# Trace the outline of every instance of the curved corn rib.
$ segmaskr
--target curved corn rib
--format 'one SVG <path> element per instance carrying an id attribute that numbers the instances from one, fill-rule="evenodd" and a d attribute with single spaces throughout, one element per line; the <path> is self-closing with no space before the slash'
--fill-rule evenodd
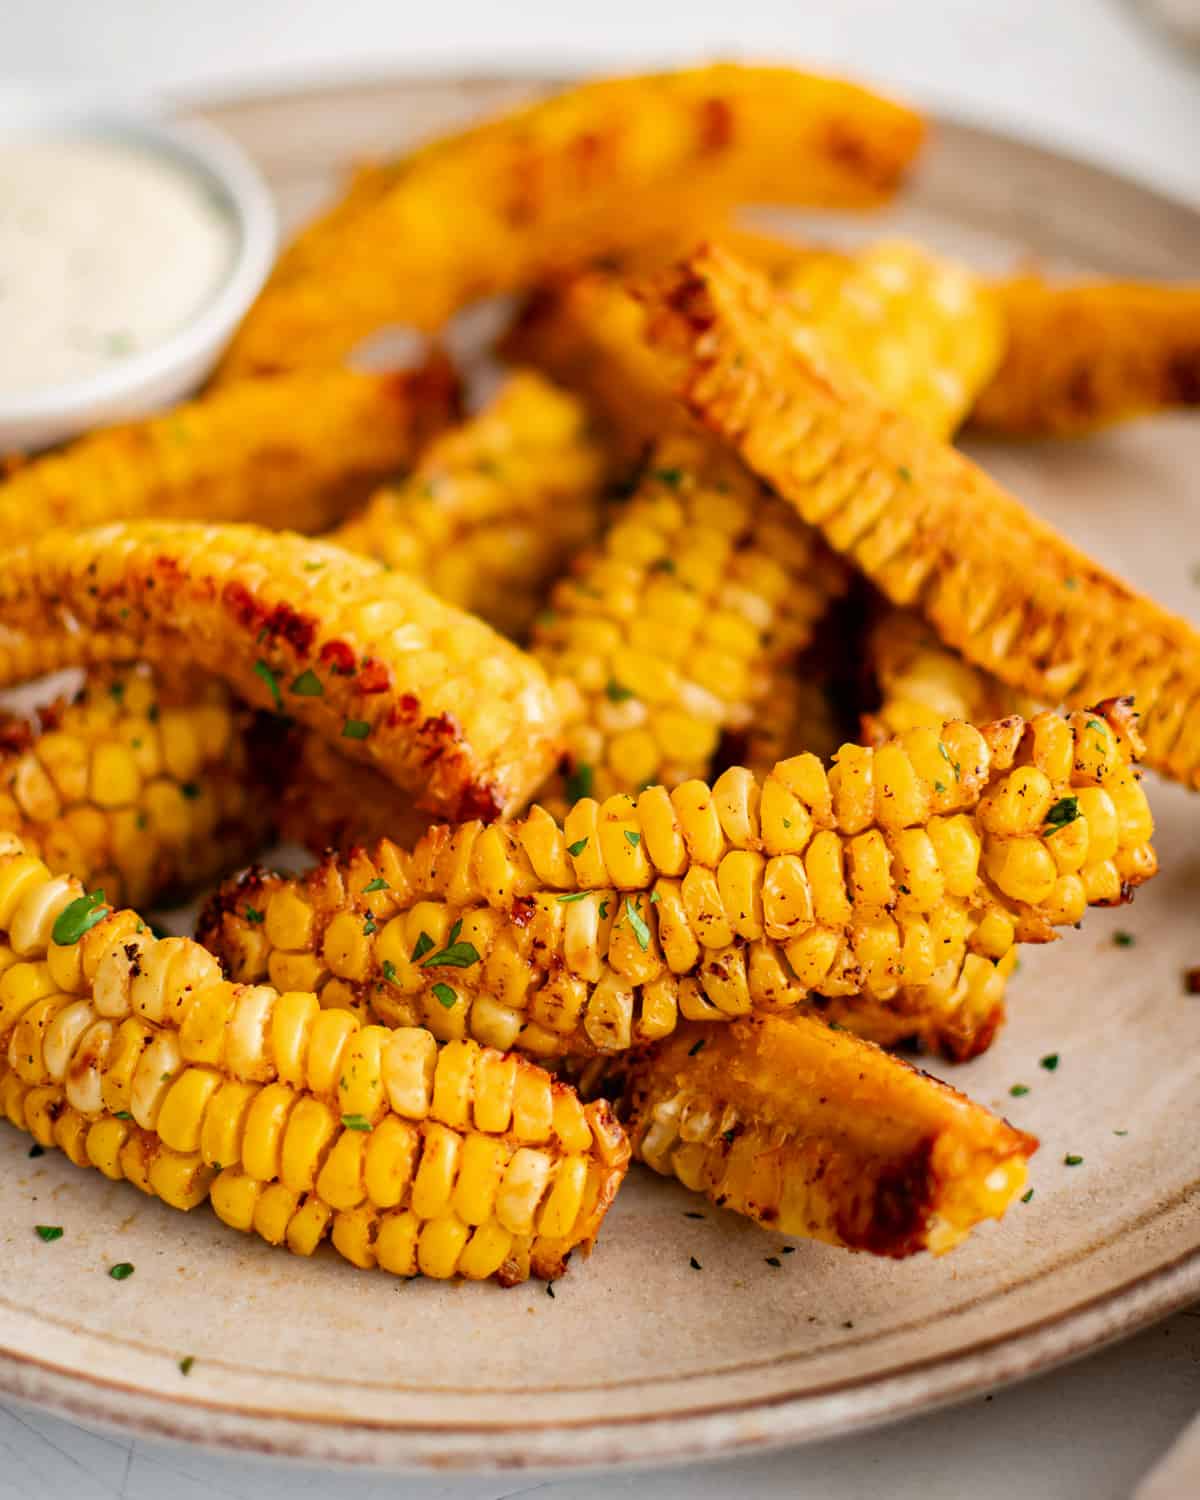
<path id="1" fill-rule="evenodd" d="M 997 290 L 1007 330 L 1007 346 L 1003 362 L 972 410 L 972 421 L 993 431 L 1015 436 L 1078 435 L 1155 410 L 1200 407 L 1200 287 L 1126 283 L 1047 284 L 1038 276 L 1023 276 L 999 284 Z"/>
<path id="2" fill-rule="evenodd" d="M 436 142 L 357 181 L 358 212 L 333 207 L 338 232 L 319 218 L 287 252 L 236 336 L 219 373 L 233 375 L 337 362 L 372 330 L 392 322 L 436 329 L 468 300 L 530 284 L 544 273 L 645 241 L 739 201 L 858 206 L 879 202 L 894 190 L 921 142 L 922 124 L 916 115 L 855 85 L 785 69 L 720 64 L 695 70 L 590 83 Z"/>
<path id="3" fill-rule="evenodd" d="M 13 683 L 61 664 L 146 659 L 165 669 L 184 660 L 221 676 L 250 704 L 287 713 L 382 772 L 436 815 L 491 818 L 523 805 L 550 768 L 557 754 L 558 706 L 538 665 L 476 619 L 439 602 L 416 583 L 341 550 L 288 533 L 270 533 L 250 527 L 145 522 L 69 535 L 57 533 L 4 555 L 0 586 L 0 683 Z"/>
<path id="4" fill-rule="evenodd" d="M 1117 692 L 1134 692 L 1140 705 L 1149 764 L 1171 776 L 1200 786 L 1200 633 L 1112 576 L 1029 512 L 971 462 L 903 417 L 880 407 L 861 381 L 835 362 L 759 274 L 715 248 L 701 251 L 644 293 L 652 310 L 651 333 L 690 408 L 731 443 L 755 471 L 871 579 L 893 603 L 918 608 L 948 644 L 1001 680 L 1045 702 L 1087 703 Z"/>
<path id="5" fill-rule="evenodd" d="M 410 477 L 376 494 L 364 510 L 327 539 L 419 579 L 439 598 L 482 617 L 509 637 L 523 637 L 542 602 L 547 587 L 573 553 L 592 540 L 599 528 L 602 493 L 609 463 L 587 429 L 586 413 L 576 399 L 530 371 L 511 376 L 493 402 L 474 418 L 435 439 Z"/>
<path id="6" fill-rule="evenodd" d="M 29 853 L 40 855 L 54 873 L 74 873 L 90 888 L 100 886 L 111 903 L 160 903 L 229 871 L 250 858 L 268 837 L 268 813 L 264 772 L 252 750 L 250 718 L 221 684 L 191 672 L 168 678 L 143 668 L 104 668 L 90 674 L 77 698 L 42 709 L 40 732 L 23 723 L 11 726 L 7 751 L 0 753 L 0 829 L 19 835 Z"/>
<path id="7" fill-rule="evenodd" d="M 1004 720 L 981 731 L 962 724 L 911 732 L 877 750 L 843 746 L 830 773 L 808 754 L 779 764 L 761 787 L 743 767 L 729 770 L 711 788 L 697 781 L 574 805 L 561 828 L 539 807 L 519 824 L 432 829 L 409 854 L 389 842 L 327 862 L 299 881 L 255 872 L 216 895 L 201 923 L 202 939 L 239 980 L 318 990 L 326 1004 L 367 1003 L 382 1018 L 548 1056 L 617 1050 L 663 1038 L 683 1019 L 727 1020 L 752 1010 L 789 1010 L 802 1003 L 844 1004 L 846 1024 L 859 1026 L 856 997 L 865 996 L 863 1028 L 870 1031 L 881 1008 L 891 1026 L 967 1051 L 960 1038 L 968 956 L 995 966 L 1018 941 L 1049 941 L 1056 926 L 1077 923 L 1089 903 L 1115 904 L 1155 871 L 1150 813 L 1130 758 L 1138 746 L 1128 705 L 1114 702 L 1091 713 Z"/>
<path id="8" fill-rule="evenodd" d="M 0 837 L 0 1109 L 12 1123 L 114 1179 L 125 1178 L 177 1208 L 188 1209 L 208 1198 L 224 1222 L 309 1255 L 326 1235 L 346 1259 L 403 1275 L 495 1277 L 505 1282 L 560 1275 L 573 1248 L 590 1245 L 625 1173 L 629 1144 L 604 1103 L 583 1106 L 571 1090 L 528 1062 L 464 1042 L 441 1048 L 428 1031 L 364 1026 L 342 1010 L 321 1010 L 315 995 L 228 984 L 211 954 L 185 938 L 154 939 L 132 911 L 104 914 L 70 877 L 54 876 L 15 840 Z"/>
<path id="9" fill-rule="evenodd" d="M 22 466 L 0 486 L 0 536 L 8 547 L 57 526 L 78 528 L 138 517 L 243 521 L 307 531 L 331 526 L 377 482 L 410 465 L 428 437 L 449 422 L 456 406 L 457 384 L 444 358 L 435 358 L 423 371 L 380 375 L 336 369 L 305 372 L 280 380 L 249 380 L 202 396 L 159 416 L 93 433 L 66 449 Z"/>
<path id="10" fill-rule="evenodd" d="M 687 1024 L 633 1066 L 629 1087 L 630 1131 L 637 1158 L 768 1229 L 898 1258 L 926 1249 L 938 1255 L 954 1247 L 980 1220 L 1000 1217 L 1024 1186 L 1027 1161 L 1038 1141 L 993 1116 L 955 1090 L 847 1033 L 833 1030 L 816 1018 L 756 1016 L 722 1027 Z"/>

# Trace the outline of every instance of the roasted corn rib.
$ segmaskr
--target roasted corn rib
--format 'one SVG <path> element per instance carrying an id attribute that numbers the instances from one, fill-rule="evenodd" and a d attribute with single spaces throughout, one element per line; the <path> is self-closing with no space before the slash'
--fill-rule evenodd
<path id="1" fill-rule="evenodd" d="M 346 523 L 329 539 L 413 576 L 446 601 L 478 615 L 510 637 L 523 638 L 551 583 L 569 558 L 595 537 L 600 525 L 601 502 L 609 467 L 606 455 L 589 431 L 586 412 L 577 399 L 531 371 L 512 375 L 490 405 L 476 417 L 435 439 L 410 477 L 377 493 L 362 513 Z"/>
<path id="2" fill-rule="evenodd" d="M 971 418 L 982 427 L 1013 436 L 1076 436 L 1153 410 L 1200 407 L 1200 287 L 1104 282 L 1053 285 L 1032 274 L 1000 283 L 997 289 L 1006 326 L 1007 346 L 1003 363 L 979 397 Z"/>
<path id="3" fill-rule="evenodd" d="M 427 438 L 451 420 L 456 404 L 456 382 L 444 359 L 436 359 L 421 372 L 376 375 L 336 369 L 305 372 L 276 380 L 249 380 L 200 397 L 163 415 L 93 433 L 66 449 L 22 466 L 0 486 L 0 534 L 6 547 L 32 538 L 53 527 L 88 527 L 114 520 L 142 518 L 248 521 L 306 531 L 332 526 L 377 483 L 411 464 Z"/>
<path id="4" fill-rule="evenodd" d="M 594 82 L 440 140 L 385 168 L 391 180 L 384 189 L 378 170 L 358 183 L 359 212 L 343 213 L 335 204 L 336 234 L 319 218 L 287 253 L 242 327 L 222 365 L 223 377 L 335 362 L 378 326 L 400 322 L 435 329 L 468 300 L 532 283 L 541 274 L 643 242 L 687 221 L 704 222 L 721 206 L 740 201 L 770 201 L 848 207 L 876 204 L 893 192 L 919 146 L 924 128 L 918 116 L 853 84 L 787 69 L 720 64 L 691 71 Z"/>
<path id="5" fill-rule="evenodd" d="M 1026 509 L 974 464 L 900 414 L 883 408 L 859 378 L 832 358 L 783 298 L 773 293 L 762 276 L 718 249 L 701 250 L 643 291 L 651 312 L 651 335 L 684 399 L 697 416 L 731 442 L 753 470 L 867 575 L 893 603 L 918 609 L 948 644 L 1007 684 L 1045 702 L 1087 703 L 1119 692 L 1136 694 L 1149 765 L 1200 786 L 1200 633 L 1104 570 Z"/>
<path id="6" fill-rule="evenodd" d="M 14 1124 L 70 1157 L 186 1210 L 207 1199 L 224 1222 L 307 1255 L 326 1237 L 352 1263 L 407 1276 L 497 1278 L 506 1283 L 560 1275 L 573 1248 L 589 1246 L 626 1171 L 629 1145 L 604 1102 L 584 1106 L 570 1089 L 527 1061 L 464 1042 L 441 1047 L 427 1030 L 363 1026 L 344 1010 L 321 1010 L 315 995 L 228 984 L 215 957 L 187 938 L 156 939 L 132 911 L 110 912 L 70 877 L 54 876 L 16 840 L 0 836 L 0 1109 Z"/>
<path id="7" fill-rule="evenodd" d="M 23 721 L 10 722 L 0 755 L 0 830 L 18 834 L 29 852 L 40 856 L 55 874 L 72 873 L 91 887 L 101 887 L 110 903 L 161 903 L 231 871 L 254 855 L 269 835 L 267 773 L 254 752 L 254 725 L 223 685 L 191 671 L 163 676 L 144 668 L 119 667 L 95 670 L 73 702 L 58 701 L 41 710 L 39 729 Z"/>
<path id="8" fill-rule="evenodd" d="M 144 522 L 75 534 L 55 533 L 3 556 L 0 577 L 0 684 L 26 680 L 60 665 L 143 659 L 167 669 L 184 659 L 225 679 L 249 704 L 286 713 L 382 772 L 437 816 L 494 818 L 524 804 L 554 763 L 558 750 L 558 705 L 538 665 L 475 618 L 440 602 L 415 582 L 340 548 L 253 527 Z"/>
<path id="9" fill-rule="evenodd" d="M 961 1241 L 981 1220 L 1000 1217 L 1024 1186 L 1027 1162 L 1037 1139 L 1010 1126 L 946 1085 L 818 1018 L 752 1016 L 722 1028 L 688 1023 L 633 1066 L 629 1086 L 630 1129 L 635 1155 L 648 1165 L 777 1233 L 798 1235 L 898 1259 L 925 1249 L 940 1255 Z"/>
<path id="10" fill-rule="evenodd" d="M 828 773 L 811 754 L 784 761 L 760 785 L 744 767 L 727 770 L 711 788 L 699 781 L 574 804 L 561 827 L 540 807 L 518 824 L 433 829 L 408 853 L 389 842 L 327 861 L 299 881 L 255 871 L 216 895 L 199 933 L 237 980 L 316 990 L 327 1005 L 369 1004 L 378 1017 L 543 1055 L 614 1051 L 664 1038 L 683 1019 L 720 1020 L 807 1003 L 832 1005 L 847 1024 L 875 1031 L 881 1011 L 892 1029 L 969 1053 L 959 1009 L 973 982 L 967 970 L 1004 961 L 1015 941 L 1049 941 L 1056 927 L 1077 923 L 1090 903 L 1115 904 L 1155 871 L 1151 816 L 1131 758 L 1138 744 L 1128 704 L 1114 702 L 1091 712 L 1004 720 L 980 730 L 961 724 L 916 730 L 875 750 L 845 745 Z M 986 1035 L 996 1016 L 974 1021 Z"/>

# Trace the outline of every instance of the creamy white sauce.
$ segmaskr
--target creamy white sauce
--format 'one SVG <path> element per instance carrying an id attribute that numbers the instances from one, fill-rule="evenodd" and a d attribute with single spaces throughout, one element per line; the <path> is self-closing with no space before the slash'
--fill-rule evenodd
<path id="1" fill-rule="evenodd" d="M 145 148 L 108 141 L 0 139 L 0 393 L 27 393 L 86 377 L 163 342 L 187 323 L 210 300 L 230 273 L 236 248 L 234 225 L 201 179 L 167 157 Z"/>

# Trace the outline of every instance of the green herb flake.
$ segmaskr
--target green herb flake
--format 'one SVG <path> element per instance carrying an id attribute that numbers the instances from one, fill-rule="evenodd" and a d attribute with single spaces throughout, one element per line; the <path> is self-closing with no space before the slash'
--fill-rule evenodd
<path id="1" fill-rule="evenodd" d="M 277 676 L 268 664 L 260 658 L 254 664 L 254 672 L 267 686 L 270 692 L 277 710 L 282 709 L 282 698 Z"/>
<path id="2" fill-rule="evenodd" d="M 659 890 L 655 890 L 650 893 L 649 900 L 651 905 L 659 904 L 661 901 L 661 896 Z"/>
<path id="3" fill-rule="evenodd" d="M 422 930 L 418 937 L 410 958 L 411 962 L 416 963 L 433 950 L 436 945 L 428 933 Z"/>
<path id="4" fill-rule="evenodd" d="M 578 763 L 566 779 L 565 791 L 568 801 L 574 803 L 590 796 L 592 791 L 594 776 L 593 768 L 588 763 Z"/>
<path id="5" fill-rule="evenodd" d="M 691 1256 L 689 1259 L 690 1268 L 696 1271 L 700 1271 L 703 1269 L 701 1264 L 695 1256 Z"/>
<path id="6" fill-rule="evenodd" d="M 109 688 L 109 692 L 113 699 L 119 703 L 123 701 L 126 690 L 126 685 L 124 681 L 114 681 Z"/>
<path id="7" fill-rule="evenodd" d="M 1032 1199 L 1034 1195 L 1034 1188 L 1029 1188 L 1021 1197 L 1020 1201 L 1023 1203 L 1029 1203 Z"/>
<path id="8" fill-rule="evenodd" d="M 383 890 L 390 889 L 388 881 L 382 877 L 376 877 L 363 888 L 363 893 L 368 894 Z"/>
<path id="9" fill-rule="evenodd" d="M 1058 1053 L 1052 1053 L 1044 1056 L 1040 1059 L 1040 1066 L 1047 1071 L 1054 1072 L 1059 1066 L 1060 1057 Z"/>
<path id="10" fill-rule="evenodd" d="M 437 983 L 432 988 L 433 995 L 444 1008 L 448 1009 L 453 1008 L 457 1001 L 456 992 L 448 985 L 444 983 Z"/>
<path id="11" fill-rule="evenodd" d="M 38 1143 L 34 1143 L 29 1149 L 28 1154 L 29 1159 L 37 1159 L 45 1154 L 45 1148 Z"/>
<path id="12" fill-rule="evenodd" d="M 365 936 L 374 935 L 378 929 L 373 914 L 368 910 L 361 934 Z"/>
<path id="13" fill-rule="evenodd" d="M 615 704 L 621 703 L 633 697 L 633 691 L 619 683 L 614 679 L 610 678 L 606 685 L 605 692 L 609 700 Z"/>
<path id="14" fill-rule="evenodd" d="M 189 1375 L 194 1366 L 195 1360 L 195 1356 L 187 1355 L 179 1361 L 178 1366 L 180 1373 L 185 1376 Z"/>
<path id="15" fill-rule="evenodd" d="M 461 921 L 452 928 L 449 941 L 446 947 L 424 960 L 422 968 L 441 967 L 466 968 L 480 962 L 480 953 L 470 941 L 458 941 L 458 934 L 461 930 Z"/>
<path id="16" fill-rule="evenodd" d="M 304 570 L 310 572 L 318 571 L 326 565 L 323 560 L 308 561 L 304 565 Z"/>
<path id="17" fill-rule="evenodd" d="M 1113 1129 L 1113 1135 L 1119 1137 L 1125 1137 L 1129 1133 L 1127 1129 Z"/>
<path id="18" fill-rule="evenodd" d="M 939 794 L 944 794 L 947 789 L 945 784 L 938 779 L 935 783 L 935 791 Z"/>
<path id="19" fill-rule="evenodd" d="M 910 895 L 911 893 L 910 889 L 906 885 L 901 883 L 897 888 L 899 892 L 904 895 Z"/>
<path id="20" fill-rule="evenodd" d="M 307 669 L 296 677 L 290 685 L 289 691 L 295 695 L 303 697 L 321 697 L 325 694 L 322 681 L 312 669 Z"/>
<path id="21" fill-rule="evenodd" d="M 682 469 L 675 467 L 664 467 L 652 471 L 651 477 L 658 482 L 672 489 L 677 489 L 683 481 L 684 474 Z"/>
<path id="22" fill-rule="evenodd" d="M 602 900 L 599 907 L 599 916 L 602 921 L 608 918 L 608 905 L 607 900 Z"/>
<path id="23" fill-rule="evenodd" d="M 1112 940 L 1114 945 L 1120 948 L 1129 948 L 1135 945 L 1136 938 L 1130 933 L 1123 930 L 1114 932 Z"/>
<path id="24" fill-rule="evenodd" d="M 108 1273 L 111 1278 L 118 1281 L 123 1281 L 133 1275 L 135 1268 L 133 1264 L 129 1262 L 122 1262 L 114 1264 L 110 1267 Z"/>
<path id="25" fill-rule="evenodd" d="M 1030 1087 L 1020 1083 L 1016 1083 L 1010 1087 L 1009 1092 L 1012 1097 L 1022 1097 L 1030 1092 Z"/>
<path id="26" fill-rule="evenodd" d="M 673 574 L 677 571 L 675 562 L 672 559 L 664 557 L 657 560 L 651 565 L 650 571 L 669 574 Z"/>
<path id="27" fill-rule="evenodd" d="M 383 960 L 382 969 L 383 976 L 386 982 L 393 984 L 397 983 L 395 964 L 390 960 Z"/>
<path id="28" fill-rule="evenodd" d="M 180 784 L 180 793 L 186 800 L 193 801 L 198 800 L 202 795 L 202 788 L 195 782 L 188 781 Z"/>
<path id="29" fill-rule="evenodd" d="M 87 895 L 78 897 L 66 906 L 56 919 L 52 931 L 52 939 L 55 944 L 66 946 L 76 943 L 89 931 L 110 914 L 110 908 L 105 903 L 105 894 L 101 888 Z"/>
<path id="30" fill-rule="evenodd" d="M 627 842 L 633 847 L 639 847 L 641 840 L 641 836 L 640 832 L 630 830 L 626 830 L 624 836 Z"/>
<path id="31" fill-rule="evenodd" d="M 39 1224 L 35 1226 L 35 1232 L 41 1241 L 48 1243 L 61 1239 L 64 1234 L 63 1226 Z"/>
<path id="32" fill-rule="evenodd" d="M 580 892 L 560 894 L 556 899 L 558 904 L 571 904 L 583 900 L 590 892 L 581 891 Z"/>
<path id="33" fill-rule="evenodd" d="M 1068 1153 L 1063 1159 L 1065 1166 L 1074 1167 L 1083 1163 L 1084 1159 L 1082 1155 Z"/>
<path id="34" fill-rule="evenodd" d="M 365 740 L 371 732 L 371 725 L 365 721 L 353 719 L 347 719 L 344 723 L 342 729 L 342 737 L 353 740 Z"/>
<path id="35" fill-rule="evenodd" d="M 360 1113 L 346 1114 L 341 1116 L 342 1123 L 345 1128 L 353 1131 L 366 1133 L 372 1131 L 373 1127 L 370 1121 Z"/>
<path id="36" fill-rule="evenodd" d="M 261 925 L 265 920 L 265 913 L 251 905 L 247 905 L 243 910 L 243 917 L 250 923 L 254 925 Z"/>
<path id="37" fill-rule="evenodd" d="M 1068 590 L 1073 591 L 1077 590 L 1079 586 L 1079 579 L 1074 576 L 1068 576 L 1064 581 L 1064 585 Z"/>
<path id="38" fill-rule="evenodd" d="M 114 1118 L 125 1120 L 131 1120 L 132 1116 L 130 1112 L 126 1110 L 114 1111 Z"/>
<path id="39" fill-rule="evenodd" d="M 1045 823 L 1048 828 L 1055 830 L 1068 825 L 1076 820 L 1080 816 L 1077 796 L 1071 795 L 1060 799 L 1047 811 Z"/>
<path id="40" fill-rule="evenodd" d="M 897 475 L 903 482 L 911 484 L 914 480 L 910 469 L 906 465 L 902 465 L 897 468 Z"/>
<path id="41" fill-rule="evenodd" d="M 588 845 L 589 839 L 585 837 L 567 846 L 567 852 L 573 857 L 577 858 L 584 852 Z"/>
<path id="42" fill-rule="evenodd" d="M 650 930 L 640 913 L 632 898 L 626 898 L 625 906 L 628 919 L 640 948 L 644 952 L 648 951 L 650 940 Z"/>

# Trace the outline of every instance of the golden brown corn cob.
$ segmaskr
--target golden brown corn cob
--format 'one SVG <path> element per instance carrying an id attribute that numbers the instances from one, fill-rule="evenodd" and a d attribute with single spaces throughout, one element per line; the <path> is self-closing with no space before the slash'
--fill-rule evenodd
<path id="1" fill-rule="evenodd" d="M 530 284 L 541 274 L 639 243 L 738 201 L 769 201 L 850 207 L 876 204 L 893 192 L 920 144 L 924 127 L 915 114 L 852 84 L 786 69 L 720 64 L 690 71 L 592 82 L 433 143 L 387 167 L 392 183 L 383 191 L 378 174 L 359 181 L 360 212 L 345 214 L 335 204 L 336 234 L 319 218 L 287 253 L 237 335 L 221 367 L 221 377 L 336 362 L 373 329 L 394 322 L 435 329 L 468 300 Z"/>
<path id="2" fill-rule="evenodd" d="M 814 625 L 849 584 L 847 572 L 831 552 L 739 464 L 702 434 L 682 433 L 659 442 L 635 494 L 617 514 L 598 546 L 578 559 L 569 576 L 560 581 L 534 630 L 533 651 L 551 678 L 565 682 L 568 758 L 566 781 L 543 794 L 553 810 L 583 794 L 602 799 L 656 782 L 674 786 L 690 777 L 707 776 L 722 732 L 746 732 L 772 697 L 791 701 L 794 658 L 812 640 Z"/>
<path id="3" fill-rule="evenodd" d="M 862 717 L 863 742 L 878 744 L 917 725 L 938 728 L 952 718 L 977 723 L 1014 714 L 1030 717 L 1039 710 L 1037 704 L 968 662 L 941 642 L 920 617 L 906 610 L 884 609 L 868 632 L 865 645 L 866 659 L 879 694 L 879 707 Z"/>
<path id="4" fill-rule="evenodd" d="M 0 684 L 29 679 L 60 664 L 145 659 L 165 670 L 185 660 L 222 677 L 250 704 L 285 712 L 388 776 L 436 816 L 493 818 L 525 804 L 557 756 L 558 705 L 538 665 L 475 618 L 439 602 L 414 581 L 330 545 L 251 527 L 142 522 L 70 535 L 58 532 L 4 555 L 0 573 Z"/>
<path id="5" fill-rule="evenodd" d="M 1003 347 L 1003 325 L 995 294 L 956 262 L 931 256 L 911 243 L 887 241 L 848 255 L 783 245 L 769 264 L 773 285 L 788 298 L 796 315 L 869 384 L 883 404 L 905 413 L 939 436 L 951 435 L 998 364 Z M 502 345 L 507 357 L 529 361 L 583 394 L 605 420 L 626 452 L 636 452 L 653 434 L 680 424 L 679 410 L 662 363 L 644 341 L 645 313 L 620 280 L 599 270 L 537 292 Z M 741 247 L 747 237 L 734 234 L 728 242 Z"/>
<path id="6" fill-rule="evenodd" d="M 1126 283 L 1049 284 L 1030 274 L 999 283 L 997 289 L 1008 334 L 1004 361 L 975 404 L 971 420 L 986 428 L 1013 436 L 1075 436 L 1155 410 L 1200 407 L 1200 287 Z"/>
<path id="7" fill-rule="evenodd" d="M 530 371 L 511 376 L 491 404 L 479 415 L 435 440 L 409 478 L 376 494 L 364 510 L 328 538 L 420 580 L 441 599 L 480 616 L 509 637 L 524 637 L 551 581 L 570 557 L 597 535 L 608 462 L 587 428 L 586 413 L 576 399 Z"/>
<path id="8" fill-rule="evenodd" d="M 456 405 L 456 381 L 443 358 L 416 372 L 376 375 L 336 369 L 302 373 L 280 380 L 249 380 L 190 401 L 165 414 L 91 434 L 68 448 L 22 466 L 0 486 L 0 537 L 8 547 L 57 526 L 75 528 L 140 517 L 245 521 L 298 530 L 319 530 L 336 522 L 377 483 L 411 464 L 427 438 L 450 421 Z"/>
<path id="9" fill-rule="evenodd" d="M 1050 941 L 1055 927 L 1078 922 L 1089 903 L 1116 904 L 1155 870 L 1149 809 L 1130 759 L 1138 745 L 1129 705 L 1113 702 L 1090 713 L 1005 720 L 978 730 L 963 724 L 913 731 L 876 750 L 845 745 L 830 773 L 810 754 L 781 763 L 760 786 L 745 768 L 727 770 L 711 788 L 698 781 L 573 805 L 562 828 L 540 807 L 516 824 L 432 829 L 409 854 L 388 841 L 325 863 L 299 881 L 255 872 L 217 894 L 201 922 L 201 938 L 239 980 L 316 990 L 328 1004 L 369 1003 L 378 1017 L 548 1056 L 617 1050 L 663 1038 L 683 1019 L 716 1020 L 846 998 L 847 1025 L 856 1024 L 853 997 L 865 995 L 868 1031 L 876 1004 L 903 1017 L 904 1034 L 954 1038 L 967 954 L 996 964 L 1019 941 Z"/>
<path id="10" fill-rule="evenodd" d="M 831 358 L 785 301 L 753 270 L 715 248 L 697 253 L 644 293 L 653 312 L 651 333 L 690 408 L 731 443 L 755 471 L 871 579 L 893 603 L 917 608 L 947 643 L 1006 683 L 1046 702 L 1084 703 L 1121 692 L 1136 693 L 1150 764 L 1172 776 L 1200 786 L 1200 633 L 1107 572 L 1026 509 L 970 461 L 902 416 L 881 407 L 861 380 Z"/>
<path id="11" fill-rule="evenodd" d="M 560 1275 L 573 1248 L 589 1246 L 625 1172 L 629 1145 L 605 1103 L 582 1106 L 575 1093 L 529 1062 L 464 1042 L 441 1048 L 427 1030 L 365 1027 L 343 1010 L 321 1010 L 315 995 L 228 984 L 211 954 L 185 938 L 154 939 L 133 911 L 110 912 L 70 877 L 54 876 L 16 840 L 0 839 L 0 1111 L 42 1143 L 186 1210 L 208 1197 L 224 1222 L 308 1255 L 325 1236 L 351 1262 L 403 1275 L 495 1277 L 506 1283 Z"/>
<path id="12" fill-rule="evenodd" d="M 668 1041 L 633 1066 L 630 1129 L 636 1155 L 648 1165 L 776 1233 L 795 1234 L 898 1259 L 926 1249 L 938 1255 L 954 1247 L 983 1219 L 1000 1217 L 1022 1189 L 1037 1139 L 1015 1129 L 951 1088 L 873 1046 L 812 1017 L 751 1017 L 726 1027 L 684 1024 Z"/>
<path id="13" fill-rule="evenodd" d="M 6 748 L 0 752 L 0 829 L 17 834 L 29 852 L 40 856 L 55 873 L 73 873 L 90 887 L 101 887 L 110 903 L 160 904 L 244 864 L 269 837 L 267 772 L 252 752 L 250 716 L 220 683 L 191 672 L 165 678 L 143 667 L 97 669 L 72 702 L 56 702 L 40 711 L 41 730 L 21 721 L 10 725 Z"/>

